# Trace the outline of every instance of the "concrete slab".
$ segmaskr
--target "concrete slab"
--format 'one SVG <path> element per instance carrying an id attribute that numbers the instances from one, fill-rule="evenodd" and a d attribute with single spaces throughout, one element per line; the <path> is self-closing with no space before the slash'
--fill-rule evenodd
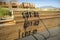
<path id="1" fill-rule="evenodd" d="M 33 34 L 33 36 L 31 35 L 21 39 L 19 40 L 60 40 L 60 27 L 57 27 L 49 29 L 50 35 L 49 37 L 49 33 L 46 31 L 45 31 L 41 33 Z"/>

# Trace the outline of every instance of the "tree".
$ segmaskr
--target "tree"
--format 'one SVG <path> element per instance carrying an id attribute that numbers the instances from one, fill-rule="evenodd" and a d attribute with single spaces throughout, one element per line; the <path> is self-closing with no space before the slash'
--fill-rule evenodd
<path id="1" fill-rule="evenodd" d="M 0 7 L 0 18 L 6 16 L 4 15 L 8 15 L 9 11 L 9 9 Z"/>

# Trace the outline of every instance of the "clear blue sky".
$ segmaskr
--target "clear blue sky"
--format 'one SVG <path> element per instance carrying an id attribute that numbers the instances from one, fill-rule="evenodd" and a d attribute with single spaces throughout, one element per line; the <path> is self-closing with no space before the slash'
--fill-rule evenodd
<path id="1" fill-rule="evenodd" d="M 26 2 L 35 4 L 36 7 L 47 6 L 51 6 L 60 8 L 60 0 L 18 0 L 19 3 Z"/>

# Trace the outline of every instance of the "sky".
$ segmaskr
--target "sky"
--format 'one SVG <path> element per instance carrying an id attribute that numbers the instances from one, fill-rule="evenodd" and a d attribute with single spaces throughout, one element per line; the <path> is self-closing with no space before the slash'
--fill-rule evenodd
<path id="1" fill-rule="evenodd" d="M 40 7 L 47 6 L 51 6 L 55 7 L 60 8 L 60 0 L 18 0 L 19 4 L 20 3 L 24 2 L 31 3 L 35 4 L 35 7 Z"/>

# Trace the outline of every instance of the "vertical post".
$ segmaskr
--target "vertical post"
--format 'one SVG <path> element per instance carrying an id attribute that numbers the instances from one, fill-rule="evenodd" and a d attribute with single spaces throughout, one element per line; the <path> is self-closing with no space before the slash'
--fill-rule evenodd
<path id="1" fill-rule="evenodd" d="M 19 36 L 18 34 L 19 38 L 17 39 L 20 39 L 20 28 L 19 31 Z"/>

